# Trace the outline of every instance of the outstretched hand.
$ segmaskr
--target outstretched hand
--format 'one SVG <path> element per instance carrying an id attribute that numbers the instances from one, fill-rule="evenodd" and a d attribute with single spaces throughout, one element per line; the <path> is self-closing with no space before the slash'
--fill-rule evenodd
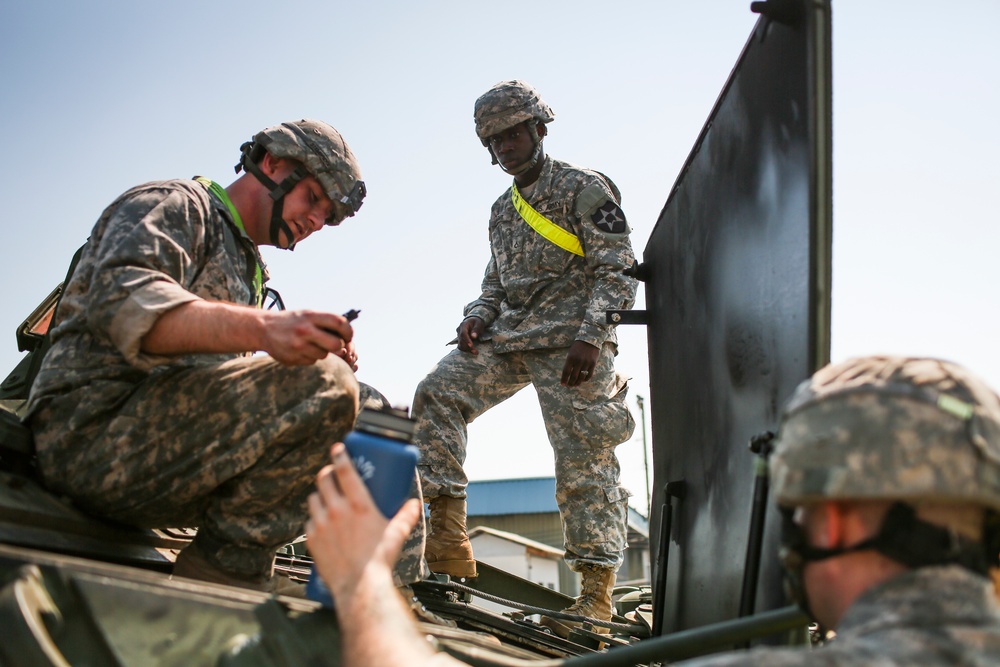
<path id="1" fill-rule="evenodd" d="M 342 443 L 336 443 L 332 450 L 333 463 L 320 471 L 317 480 L 317 491 L 310 495 L 308 502 L 310 518 L 306 526 L 309 550 L 320 575 L 336 600 L 346 601 L 359 587 L 369 582 L 377 585 L 383 581 L 391 582 L 391 571 L 401 551 L 402 545 L 417 523 L 421 507 L 418 499 L 409 499 L 391 520 L 385 520 L 354 467 Z"/>

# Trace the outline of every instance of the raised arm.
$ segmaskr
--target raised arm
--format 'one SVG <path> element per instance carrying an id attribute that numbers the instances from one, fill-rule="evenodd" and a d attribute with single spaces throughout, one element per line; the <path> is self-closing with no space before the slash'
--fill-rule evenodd
<path id="1" fill-rule="evenodd" d="M 460 667 L 464 664 L 435 651 L 419 633 L 411 615 L 392 580 L 392 567 L 399 556 L 402 545 L 417 521 L 421 507 L 418 500 L 410 499 L 390 522 L 382 516 L 354 468 L 342 443 L 333 446 L 333 465 L 325 467 L 318 475 L 317 491 L 309 497 L 310 519 L 306 525 L 310 553 L 320 574 L 333 596 L 341 632 L 343 664 L 347 667 L 427 667 L 431 665 Z"/>
<path id="2" fill-rule="evenodd" d="M 256 308 L 221 302 L 195 300 L 183 304 L 161 315 L 140 342 L 143 353 L 164 356 L 192 353 L 234 353 L 263 350 L 285 365 L 309 365 L 331 353 L 339 353 L 353 337 L 353 330 L 344 317 L 337 314 L 304 310 L 288 311 L 264 311 Z"/>

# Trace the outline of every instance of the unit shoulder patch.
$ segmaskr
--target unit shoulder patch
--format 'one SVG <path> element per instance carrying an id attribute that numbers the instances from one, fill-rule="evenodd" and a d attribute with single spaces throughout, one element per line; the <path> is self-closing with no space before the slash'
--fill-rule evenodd
<path id="1" fill-rule="evenodd" d="M 623 210 L 612 200 L 609 199 L 594 210 L 590 217 L 591 220 L 598 228 L 607 233 L 616 234 L 620 234 L 625 232 L 627 228 L 627 223 Z"/>

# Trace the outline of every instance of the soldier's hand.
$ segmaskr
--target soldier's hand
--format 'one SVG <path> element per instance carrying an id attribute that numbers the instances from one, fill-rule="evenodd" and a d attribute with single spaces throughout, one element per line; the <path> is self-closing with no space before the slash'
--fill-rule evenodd
<path id="1" fill-rule="evenodd" d="M 568 387 L 575 387 L 591 378 L 596 367 L 600 352 L 599 348 L 580 340 L 576 340 L 570 348 L 561 377 L 561 384 Z"/>
<path id="2" fill-rule="evenodd" d="M 336 354 L 340 357 L 351 367 L 354 372 L 357 372 L 358 368 L 357 362 L 358 358 L 353 341 L 350 341 Z"/>
<path id="3" fill-rule="evenodd" d="M 475 345 L 485 329 L 485 322 L 480 318 L 473 316 L 464 319 L 458 328 L 458 348 L 463 351 L 478 355 L 478 350 Z"/>
<path id="4" fill-rule="evenodd" d="M 306 525 L 309 549 L 319 573 L 336 599 L 344 601 L 368 577 L 377 577 L 391 582 L 391 569 L 398 559 L 403 544 L 417 522 L 422 507 L 416 499 L 409 499 L 389 522 L 380 513 L 341 443 L 336 443 L 332 449 L 333 464 L 322 469 L 317 478 L 317 489 L 308 499 L 310 518 Z"/>
<path id="5" fill-rule="evenodd" d="M 269 315 L 265 322 L 263 335 L 264 339 L 262 349 L 282 364 L 289 365 L 310 365 L 332 353 L 340 354 L 353 339 L 353 329 L 345 318 L 338 314 L 305 310 L 284 311 L 267 311 Z"/>

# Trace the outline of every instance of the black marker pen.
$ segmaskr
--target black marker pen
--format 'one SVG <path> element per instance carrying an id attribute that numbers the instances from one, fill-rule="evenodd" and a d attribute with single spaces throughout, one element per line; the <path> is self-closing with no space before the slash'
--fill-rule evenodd
<path id="1" fill-rule="evenodd" d="M 361 311 L 356 309 L 351 309 L 342 315 L 348 322 L 352 322 L 357 318 Z M 326 327 L 320 327 L 320 329 L 332 335 L 340 337 L 340 334 L 333 330 Z"/>

